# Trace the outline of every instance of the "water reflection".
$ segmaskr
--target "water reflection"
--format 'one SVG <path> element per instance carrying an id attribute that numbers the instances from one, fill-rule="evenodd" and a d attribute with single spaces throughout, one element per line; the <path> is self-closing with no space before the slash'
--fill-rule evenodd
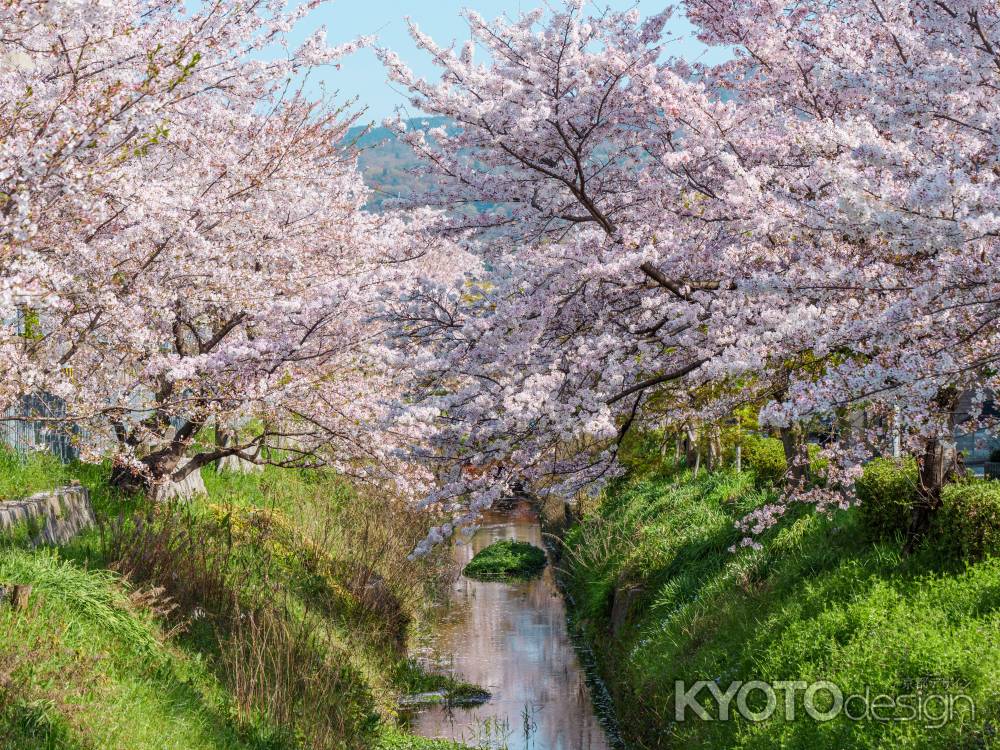
<path id="1" fill-rule="evenodd" d="M 609 750 L 609 743 L 594 713 L 585 679 L 566 630 L 564 606 L 555 586 L 551 569 L 547 568 L 541 579 L 516 585 L 473 581 L 462 577 L 456 583 L 447 612 L 424 657 L 461 679 L 484 686 L 494 695 L 490 703 L 467 709 L 428 708 L 412 716 L 411 727 L 418 735 L 459 740 L 477 746 L 515 750 Z M 453 547 L 456 562 L 464 567 L 476 551 L 499 539 L 512 538 L 542 546 L 540 527 L 529 506 L 520 505 L 510 514 L 488 516 L 470 543 Z"/>

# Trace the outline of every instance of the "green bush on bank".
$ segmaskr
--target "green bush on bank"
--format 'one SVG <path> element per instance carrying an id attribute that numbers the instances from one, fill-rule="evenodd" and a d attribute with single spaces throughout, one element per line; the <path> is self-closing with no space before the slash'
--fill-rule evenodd
<path id="1" fill-rule="evenodd" d="M 916 461 L 908 456 L 900 459 L 878 458 L 865 465 L 862 475 L 856 482 L 856 490 L 859 503 L 859 513 L 863 523 L 875 539 L 889 539 L 905 533 L 911 520 L 913 502 L 916 496 L 918 479 Z"/>
<path id="2" fill-rule="evenodd" d="M 1000 556 L 955 565 L 941 542 L 931 543 L 907 557 L 897 539 L 872 542 L 859 509 L 840 511 L 830 519 L 804 510 L 790 515 L 762 540 L 762 550 L 727 551 L 740 538 L 733 521 L 774 497 L 747 478 L 725 471 L 693 478 L 688 474 L 621 481 L 605 495 L 599 507 L 568 533 L 562 562 L 582 635 L 597 653 L 601 673 L 615 700 L 620 725 L 634 748 L 670 748 L 903 749 L 989 747 L 1000 724 L 1000 706 L 994 686 L 1000 681 Z M 675 681 L 716 680 L 723 690 L 733 681 L 830 680 L 845 693 L 904 695 L 936 677 L 946 693 L 967 695 L 975 702 L 975 717 L 963 703 L 943 726 L 934 729 L 919 721 L 851 721 L 842 716 L 820 723 L 804 715 L 801 692 L 795 721 L 783 721 L 783 693 L 778 693 L 779 711 L 767 720 L 700 721 L 689 711 L 684 722 L 674 720 Z M 992 518 L 995 492 L 981 483 L 949 489 L 944 513 L 966 514 L 971 503 Z M 700 696 L 711 716 L 719 715 L 706 689 Z"/>
<path id="3" fill-rule="evenodd" d="M 386 729 L 380 737 L 374 750 L 468 750 L 464 745 L 446 740 L 429 739 L 418 737 L 393 729 Z"/>
<path id="4" fill-rule="evenodd" d="M 780 486 L 784 480 L 788 468 L 783 445 L 780 439 L 745 433 L 740 439 L 742 462 L 745 467 L 753 472 L 762 486 Z M 826 467 L 826 460 L 819 457 L 820 446 L 810 442 L 806 447 L 809 457 L 809 471 L 814 480 L 820 478 Z"/>
<path id="5" fill-rule="evenodd" d="M 482 581 L 517 581 L 528 580 L 540 576 L 546 564 L 546 556 L 543 550 L 529 543 L 507 539 L 494 542 L 478 552 L 463 570 L 463 576 Z"/>
<path id="6" fill-rule="evenodd" d="M 953 484 L 946 487 L 942 497 L 943 506 L 936 519 L 934 534 L 944 550 L 950 550 L 957 560 L 977 561 L 1000 551 L 1000 482 L 972 480 Z"/>
<path id="7" fill-rule="evenodd" d="M 948 556 L 957 561 L 978 561 L 1000 550 L 1000 482 L 969 478 L 945 485 L 942 494 L 942 507 L 935 517 L 928 541 L 943 556 Z M 917 498 L 918 476 L 916 461 L 910 456 L 897 459 L 878 458 L 867 464 L 855 486 L 859 500 L 858 515 L 871 538 L 877 540 L 899 539 L 905 535 L 911 521 L 913 505 Z"/>
<path id="8" fill-rule="evenodd" d="M 747 468 L 753 471 L 762 483 L 773 485 L 778 485 L 782 481 L 787 469 L 787 465 L 782 442 L 778 439 L 749 434 L 743 437 L 741 441 L 742 449 L 742 461 Z"/>

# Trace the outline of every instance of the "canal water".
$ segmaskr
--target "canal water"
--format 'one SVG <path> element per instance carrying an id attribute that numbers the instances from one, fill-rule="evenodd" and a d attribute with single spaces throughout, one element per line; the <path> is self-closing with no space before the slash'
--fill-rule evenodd
<path id="1" fill-rule="evenodd" d="M 439 628 L 418 655 L 432 667 L 488 689 L 493 697 L 485 704 L 471 708 L 430 707 L 417 711 L 409 720 L 412 731 L 426 737 L 459 740 L 474 746 L 505 750 L 611 750 L 611 745 L 595 713 L 584 672 L 567 632 L 564 604 L 556 586 L 551 566 L 539 580 L 521 583 L 478 582 L 461 576 L 455 584 Z M 488 515 L 470 542 L 453 546 L 454 559 L 461 568 L 481 549 L 499 539 L 515 539 L 543 546 L 539 523 L 529 504 L 523 503 L 508 513 Z"/>

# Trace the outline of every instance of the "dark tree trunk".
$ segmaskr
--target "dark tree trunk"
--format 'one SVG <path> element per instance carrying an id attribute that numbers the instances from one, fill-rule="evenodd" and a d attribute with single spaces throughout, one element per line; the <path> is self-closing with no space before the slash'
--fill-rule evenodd
<path id="1" fill-rule="evenodd" d="M 942 506 L 942 492 L 945 485 L 957 475 L 959 467 L 957 451 L 952 441 L 933 438 L 927 441 L 923 454 L 918 457 L 919 476 L 916 496 L 913 506 L 905 546 L 906 553 L 912 552 L 929 531 L 935 514 Z"/>
<path id="2" fill-rule="evenodd" d="M 138 475 L 129 467 L 116 463 L 112 468 L 110 479 L 110 484 L 117 489 L 129 494 L 146 490 L 148 483 L 147 479 Z"/>
<path id="3" fill-rule="evenodd" d="M 844 446 L 849 449 L 854 448 L 858 440 L 858 431 L 863 429 L 863 424 L 859 423 L 863 420 L 863 416 L 848 408 L 839 408 L 836 413 L 834 432 L 835 432 L 835 438 Z"/>
<path id="4" fill-rule="evenodd" d="M 691 425 L 687 425 L 685 429 L 685 438 L 684 442 L 685 454 L 685 465 L 697 471 L 700 464 L 700 451 L 698 443 L 696 430 Z"/>
<path id="5" fill-rule="evenodd" d="M 186 484 L 201 484 L 200 477 L 195 477 L 199 482 L 182 484 L 201 464 L 187 460 L 185 455 L 188 442 L 201 426 L 201 423 L 188 422 L 160 447 L 141 459 L 143 470 L 136 470 L 128 466 L 118 465 L 113 470 L 111 480 L 113 485 L 127 492 L 146 492 L 153 500 L 168 499 L 174 497 L 185 497 L 198 492 L 197 486 L 192 493 Z"/>
<path id="6" fill-rule="evenodd" d="M 922 455 L 917 457 L 918 469 L 918 486 L 904 549 L 908 553 L 912 552 L 929 531 L 934 517 L 942 504 L 942 492 L 945 485 L 957 476 L 960 466 L 960 459 L 954 442 L 955 414 L 960 395 L 956 388 L 947 387 L 940 390 L 933 401 L 936 408 L 946 416 L 949 433 L 948 438 L 934 437 L 926 441 Z"/>
<path id="7" fill-rule="evenodd" d="M 717 469 L 721 466 L 722 458 L 722 449 L 721 430 L 718 425 L 711 425 L 707 431 L 707 467 L 711 472 Z"/>
<path id="8" fill-rule="evenodd" d="M 800 423 L 794 423 L 789 427 L 781 428 L 780 436 L 788 469 L 788 477 L 789 483 L 795 486 L 804 485 L 808 477 L 808 455 L 807 448 L 804 438 L 804 431 Z"/>
<path id="9" fill-rule="evenodd" d="M 158 484 L 171 478 L 181 462 L 182 454 L 175 454 L 169 447 L 150 454 L 140 461 L 146 471 L 138 471 L 126 466 L 116 466 L 112 473 L 112 482 L 115 486 L 127 491 L 148 491 Z"/>

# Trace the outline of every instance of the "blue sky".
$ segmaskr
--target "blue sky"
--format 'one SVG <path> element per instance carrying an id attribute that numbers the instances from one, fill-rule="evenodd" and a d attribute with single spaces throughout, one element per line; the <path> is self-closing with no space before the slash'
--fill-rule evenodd
<path id="1" fill-rule="evenodd" d="M 360 35 L 378 35 L 380 45 L 392 48 L 420 75 L 432 77 L 435 69 L 410 40 L 404 18 L 408 16 L 440 43 L 464 42 L 469 36 L 467 27 L 458 12 L 463 8 L 471 8 L 490 18 L 505 14 L 513 15 L 541 4 L 545 0 L 335 0 L 330 4 L 316 10 L 296 30 L 294 38 L 302 38 L 320 25 L 326 25 L 328 42 L 338 44 Z M 403 95 L 390 86 L 372 50 L 363 50 L 345 61 L 339 70 L 325 70 L 321 76 L 328 92 L 339 91 L 339 100 L 357 97 L 359 105 L 368 106 L 364 120 L 380 121 L 392 113 L 397 106 L 406 103 Z M 721 52 L 709 51 L 695 39 L 687 22 L 679 12 L 671 21 L 669 32 L 683 38 L 669 48 L 671 53 L 692 60 L 699 59 L 709 62 L 720 60 Z M 668 5 L 671 0 L 599 0 L 592 8 L 609 6 L 614 9 L 623 10 L 636 6 L 643 15 L 652 15 Z M 421 114 L 408 109 L 413 116 Z M 558 4 L 562 0 L 549 0 Z"/>

